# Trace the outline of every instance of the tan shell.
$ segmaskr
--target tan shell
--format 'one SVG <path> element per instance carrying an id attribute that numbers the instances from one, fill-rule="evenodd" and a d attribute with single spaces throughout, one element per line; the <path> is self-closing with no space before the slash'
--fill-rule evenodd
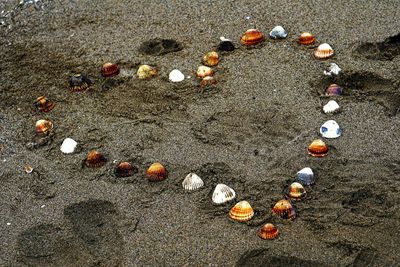
<path id="1" fill-rule="evenodd" d="M 203 57 L 203 61 L 202 59 L 203 64 L 210 67 L 217 66 L 219 62 L 219 56 L 217 52 L 213 51 L 206 53 Z"/>
<path id="2" fill-rule="evenodd" d="M 234 220 L 236 221 L 243 222 L 249 221 L 254 215 L 254 213 L 253 209 L 250 204 L 246 201 L 240 201 L 233 207 L 231 209 L 229 213 L 229 217 Z"/>
<path id="3" fill-rule="evenodd" d="M 314 56 L 319 59 L 326 59 L 331 57 L 334 55 L 334 51 L 330 45 L 326 43 L 322 43 L 324 44 L 319 45 L 314 52 Z"/>
<path id="4" fill-rule="evenodd" d="M 154 163 L 148 168 L 146 172 L 148 180 L 151 181 L 156 182 L 164 180 L 167 178 L 168 173 L 166 169 L 161 163 L 157 162 L 155 163 Z"/>
<path id="5" fill-rule="evenodd" d="M 214 72 L 212 68 L 205 66 L 199 66 L 197 70 L 196 74 L 198 78 L 203 78 L 207 76 L 213 76 L 214 74 Z"/>
<path id="6" fill-rule="evenodd" d="M 37 134 L 47 134 L 51 132 L 53 128 L 53 124 L 50 120 L 46 120 L 42 119 L 36 122 L 35 130 Z"/>

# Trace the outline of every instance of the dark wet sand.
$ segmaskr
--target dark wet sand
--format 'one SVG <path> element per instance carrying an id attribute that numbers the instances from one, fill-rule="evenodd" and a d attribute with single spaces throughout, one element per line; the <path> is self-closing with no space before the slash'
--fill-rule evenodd
<path id="1" fill-rule="evenodd" d="M 44 10 L 27 9 L 16 15 L 12 30 L 0 29 L 1 151 L 0 266 L 395 266 L 399 265 L 400 194 L 399 121 L 400 38 L 386 39 L 398 34 L 400 28 L 398 0 L 388 1 L 201 1 L 85 1 L 49 3 Z M 307 200 L 295 204 L 299 216 L 292 223 L 271 216 L 271 208 L 282 196 L 282 189 L 293 180 L 297 171 L 308 166 L 316 173 L 316 185 L 308 192 Z M 223 56 L 217 71 L 218 86 L 201 93 L 194 75 L 203 53 L 217 45 L 220 35 L 233 39 L 239 48 Z M 232 203 L 218 207 L 211 203 L 211 195 L 216 183 L 226 183 L 235 189 L 239 200 L 248 200 L 256 211 L 255 218 L 246 224 L 235 223 L 226 218 Z M 326 159 L 311 158 L 306 153 L 306 146 L 317 137 L 320 125 L 332 117 L 345 129 L 341 138 L 327 141 L 331 149 Z M 331 61 L 339 64 L 344 72 L 333 81 L 344 86 L 346 94 L 338 100 L 343 112 L 333 116 L 322 114 L 321 107 L 329 100 L 321 96 L 331 80 L 322 73 Z M 253 49 L 241 48 L 237 41 L 244 31 L 255 26 L 267 33 L 279 23 L 289 31 L 288 39 L 280 41 L 268 41 Z M 319 41 L 330 43 L 338 53 L 330 60 L 318 61 L 312 57 L 312 49 L 296 45 L 296 35 L 303 31 L 309 31 L 317 35 Z M 140 54 L 138 48 L 144 42 L 155 37 L 173 39 L 183 44 L 184 50 L 159 56 Z M 91 90 L 83 93 L 70 93 L 66 79 L 74 73 L 85 73 L 96 82 Z M 99 68 L 106 61 L 117 61 L 123 70 L 107 90 L 102 89 Z M 170 174 L 166 181 L 149 184 L 143 174 L 152 161 L 159 161 L 167 166 Z M 108 164 L 98 169 L 82 168 L 82 161 L 90 149 L 99 149 L 109 158 Z M 180 182 L 192 170 L 205 180 L 205 187 L 193 193 L 184 193 Z M 282 233 L 277 240 L 263 241 L 256 236 L 257 228 L 265 222 L 274 222 Z M 140 171 L 130 178 L 116 178 L 113 174 L 115 162 L 129 159 Z M 42 117 L 54 121 L 55 129 L 50 138 L 38 139 L 34 133 L 34 122 Z M 159 67 L 159 76 L 149 81 L 140 81 L 134 75 L 138 64 L 151 64 Z M 41 94 L 57 102 L 50 113 L 41 114 L 34 110 L 32 103 Z M 63 155 L 58 148 L 66 136 L 79 141 L 80 150 L 72 155 Z M 177 67 L 192 78 L 177 84 L 168 83 L 168 72 Z M 22 167 L 31 164 L 36 172 L 27 175 Z"/>

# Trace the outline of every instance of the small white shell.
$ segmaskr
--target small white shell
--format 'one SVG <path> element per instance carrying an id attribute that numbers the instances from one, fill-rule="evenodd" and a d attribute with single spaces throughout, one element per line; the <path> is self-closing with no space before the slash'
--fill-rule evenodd
<path id="1" fill-rule="evenodd" d="M 326 115 L 327 114 L 338 112 L 340 108 L 339 104 L 334 100 L 330 100 L 325 106 L 324 104 L 323 111 Z"/>
<path id="2" fill-rule="evenodd" d="M 297 178 L 296 180 L 303 185 L 308 186 L 314 184 L 315 182 L 314 174 L 311 168 L 307 167 L 304 168 L 297 172 Z"/>
<path id="3" fill-rule="evenodd" d="M 337 75 L 340 73 L 341 69 L 336 63 L 331 63 L 329 68 L 328 70 L 324 70 L 324 74 L 328 76 Z"/>
<path id="4" fill-rule="evenodd" d="M 190 191 L 198 189 L 204 186 L 204 182 L 203 181 L 197 174 L 193 173 L 189 173 L 184 180 L 183 179 L 182 185 L 184 189 Z"/>
<path id="5" fill-rule="evenodd" d="M 212 201 L 217 204 L 221 204 L 229 201 L 234 199 L 236 196 L 236 195 L 235 191 L 231 188 L 224 184 L 218 184 L 215 189 L 212 196 Z"/>
<path id="6" fill-rule="evenodd" d="M 273 28 L 269 34 L 271 38 L 276 39 L 282 39 L 287 37 L 287 33 L 283 27 L 281 26 L 277 26 Z"/>
<path id="7" fill-rule="evenodd" d="M 74 152 L 77 146 L 77 142 L 74 140 L 70 138 L 65 138 L 60 148 L 61 152 L 65 154 L 70 154 Z"/>
<path id="8" fill-rule="evenodd" d="M 180 82 L 184 80 L 185 78 L 184 74 L 179 70 L 177 69 L 175 69 L 171 71 L 169 75 L 169 80 L 172 82 Z"/>
<path id="9" fill-rule="evenodd" d="M 328 120 L 320 127 L 320 131 L 321 135 L 325 138 L 336 138 L 340 137 L 342 131 L 340 127 L 336 121 L 332 120 Z"/>

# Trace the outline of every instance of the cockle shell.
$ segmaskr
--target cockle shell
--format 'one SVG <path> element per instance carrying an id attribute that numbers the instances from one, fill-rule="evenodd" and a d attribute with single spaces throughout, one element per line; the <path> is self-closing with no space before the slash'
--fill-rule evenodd
<path id="1" fill-rule="evenodd" d="M 322 140 L 318 139 L 316 140 L 314 140 L 308 147 L 308 154 L 314 157 L 323 157 L 327 155 L 329 149 L 327 145 Z"/>
<path id="2" fill-rule="evenodd" d="M 198 189 L 204 186 L 204 182 L 203 181 L 197 174 L 193 173 L 189 173 L 185 178 L 182 183 L 183 188 L 186 190 L 190 191 Z"/>
<path id="3" fill-rule="evenodd" d="M 254 215 L 254 211 L 250 204 L 246 201 L 240 201 L 232 207 L 229 213 L 229 217 L 234 220 L 240 222 L 245 222 L 250 220 Z"/>
<path id="4" fill-rule="evenodd" d="M 310 45 L 314 43 L 315 43 L 316 39 L 315 36 L 308 32 L 303 32 L 299 37 L 298 42 L 299 44 L 306 45 Z"/>
<path id="5" fill-rule="evenodd" d="M 196 74 L 198 78 L 203 78 L 207 76 L 213 76 L 214 74 L 214 72 L 212 68 L 205 66 L 199 66 L 197 70 Z"/>
<path id="6" fill-rule="evenodd" d="M 114 63 L 108 63 L 110 62 L 103 64 L 102 69 L 101 67 L 101 72 L 102 76 L 106 78 L 115 76 L 119 74 L 120 70 L 119 66 L 118 65 Z"/>
<path id="7" fill-rule="evenodd" d="M 211 67 L 218 65 L 219 61 L 219 56 L 217 52 L 213 51 L 206 53 L 203 57 L 202 61 L 204 65 Z"/>
<path id="8" fill-rule="evenodd" d="M 124 161 L 123 161 L 119 163 L 118 164 L 116 167 L 114 172 L 117 177 L 128 177 L 133 175 L 133 173 L 138 171 L 137 168 L 134 168 L 131 163 Z"/>
<path id="9" fill-rule="evenodd" d="M 275 214 L 279 216 L 284 219 L 293 220 L 296 216 L 296 212 L 294 208 L 291 203 L 287 200 L 279 200 L 274 206 L 272 210 L 274 214 Z"/>
<path id="10" fill-rule="evenodd" d="M 324 44 L 319 45 L 314 52 L 314 56 L 319 59 L 324 59 L 332 57 L 334 55 L 334 51 L 330 45 L 326 43 L 322 43 Z"/>
<path id="11" fill-rule="evenodd" d="M 60 148 L 61 152 L 65 154 L 70 154 L 74 152 L 77 146 L 77 142 L 74 140 L 70 138 L 65 138 Z"/>
<path id="12" fill-rule="evenodd" d="M 92 81 L 88 78 L 85 76 L 81 74 L 78 74 L 74 75 L 69 78 L 69 82 L 70 90 L 74 92 L 79 92 L 84 91 L 88 89 L 92 83 Z"/>
<path id="13" fill-rule="evenodd" d="M 47 134 L 51 132 L 53 128 L 53 124 L 50 120 L 46 120 L 42 119 L 37 121 L 35 126 L 35 130 L 37 134 Z"/>
<path id="14" fill-rule="evenodd" d="M 94 168 L 100 167 L 106 164 L 107 160 L 105 156 L 101 153 L 95 150 L 93 150 L 89 152 L 87 157 L 85 161 L 85 164 L 87 167 Z"/>
<path id="15" fill-rule="evenodd" d="M 314 174 L 311 168 L 307 167 L 297 172 L 297 176 L 296 180 L 303 185 L 308 186 L 312 185 L 315 183 L 315 179 Z"/>
<path id="16" fill-rule="evenodd" d="M 217 80 L 212 76 L 207 76 L 205 77 L 204 77 L 200 83 L 200 86 L 203 87 L 204 87 L 217 84 Z"/>
<path id="17" fill-rule="evenodd" d="M 38 110 L 42 112 L 48 112 L 52 110 L 54 108 L 55 104 L 54 102 L 48 99 L 44 96 L 39 96 L 41 97 L 38 97 L 34 104 L 37 109 Z"/>
<path id="18" fill-rule="evenodd" d="M 266 223 L 258 230 L 257 234 L 260 238 L 265 239 L 274 239 L 279 235 L 279 231 L 278 231 L 277 227 L 276 227 L 271 223 Z"/>
<path id="19" fill-rule="evenodd" d="M 284 193 L 285 193 L 286 198 L 288 198 L 292 200 L 301 200 L 305 198 L 306 196 L 306 191 L 302 185 L 303 184 L 297 183 L 299 182 L 295 182 L 293 183 L 285 189 Z"/>
<path id="20" fill-rule="evenodd" d="M 177 69 L 172 70 L 169 74 L 169 80 L 172 82 L 180 82 L 184 80 L 185 78 L 184 74 L 179 70 Z"/>
<path id="21" fill-rule="evenodd" d="M 215 189 L 212 196 L 212 201 L 217 204 L 221 204 L 232 200 L 236 197 L 236 194 L 234 190 L 228 186 L 224 184 L 218 184 L 215 188 Z"/>
<path id="22" fill-rule="evenodd" d="M 325 138 L 337 138 L 341 136 L 342 131 L 340 127 L 336 121 L 332 120 L 328 120 L 320 127 L 320 131 L 321 135 Z"/>
<path id="23" fill-rule="evenodd" d="M 140 65 L 137 72 L 137 75 L 139 79 L 149 79 L 156 75 L 157 75 L 157 70 L 156 68 L 149 65 Z"/>
<path id="24" fill-rule="evenodd" d="M 264 41 L 265 37 L 263 33 L 260 31 L 256 29 L 249 29 L 243 34 L 240 40 L 241 44 L 247 46 L 255 45 L 260 43 Z"/>
<path id="25" fill-rule="evenodd" d="M 288 34 L 287 33 L 283 27 L 281 26 L 275 26 L 271 31 L 269 34 L 269 36 L 273 39 L 281 39 L 286 38 Z"/>
<path id="26" fill-rule="evenodd" d="M 326 90 L 325 95 L 328 96 L 340 96 L 343 92 L 343 88 L 336 84 L 331 84 L 331 86 L 330 84 Z"/>
<path id="27" fill-rule="evenodd" d="M 330 100 L 325 106 L 324 104 L 323 111 L 326 114 L 330 114 L 338 112 L 340 109 L 340 107 L 338 103 L 334 100 Z"/>
<path id="28" fill-rule="evenodd" d="M 165 167 L 160 163 L 156 162 L 157 163 L 154 163 L 148 168 L 146 172 L 148 180 L 151 181 L 156 182 L 164 180 L 167 178 L 168 173 Z"/>
<path id="29" fill-rule="evenodd" d="M 217 48 L 220 51 L 229 52 L 234 50 L 236 48 L 231 40 L 224 37 L 220 37 L 221 42 L 219 44 Z"/>

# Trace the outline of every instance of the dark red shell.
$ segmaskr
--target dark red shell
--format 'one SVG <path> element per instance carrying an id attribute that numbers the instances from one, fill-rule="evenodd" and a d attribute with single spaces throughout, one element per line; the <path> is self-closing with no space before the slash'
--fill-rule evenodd
<path id="1" fill-rule="evenodd" d="M 260 31 L 256 29 L 248 29 L 243 35 L 240 40 L 242 45 L 249 46 L 259 44 L 265 40 L 265 38 L 264 34 Z"/>
<path id="2" fill-rule="evenodd" d="M 79 92 L 87 90 L 92 84 L 92 81 L 88 78 L 85 76 L 81 74 L 77 74 L 72 76 L 69 78 L 69 84 L 71 91 L 75 92 Z"/>
<path id="3" fill-rule="evenodd" d="M 90 151 L 85 161 L 85 165 L 88 167 L 93 168 L 100 167 L 106 164 L 107 160 L 105 156 L 101 153 L 95 150 L 91 151 Z"/>
<path id="4" fill-rule="evenodd" d="M 48 99 L 44 96 L 41 96 L 37 98 L 37 99 L 34 103 L 34 105 L 37 109 L 38 110 L 42 112 L 48 112 L 52 110 L 54 108 L 55 104 L 54 102 Z"/>
<path id="5" fill-rule="evenodd" d="M 104 63 L 101 69 L 101 73 L 103 77 L 108 78 L 106 77 L 111 77 L 115 76 L 119 74 L 120 70 L 117 64 L 113 63 Z"/>
<path id="6" fill-rule="evenodd" d="M 272 223 L 268 223 L 264 225 L 258 230 L 257 234 L 260 238 L 265 239 L 273 239 L 277 237 L 279 233 L 279 231 Z"/>
<path id="7" fill-rule="evenodd" d="M 315 43 L 316 39 L 315 36 L 308 32 L 304 32 L 299 36 L 298 43 L 304 45 L 309 45 Z"/>
<path id="8" fill-rule="evenodd" d="M 161 181 L 167 178 L 168 173 L 165 167 L 159 163 L 157 162 L 155 163 L 154 163 L 148 168 L 146 172 L 148 180 L 154 182 Z"/>
<path id="9" fill-rule="evenodd" d="M 133 167 L 129 162 L 121 162 L 116 166 L 115 171 L 115 175 L 118 177 L 128 177 L 132 175 L 138 171 L 137 168 Z"/>

